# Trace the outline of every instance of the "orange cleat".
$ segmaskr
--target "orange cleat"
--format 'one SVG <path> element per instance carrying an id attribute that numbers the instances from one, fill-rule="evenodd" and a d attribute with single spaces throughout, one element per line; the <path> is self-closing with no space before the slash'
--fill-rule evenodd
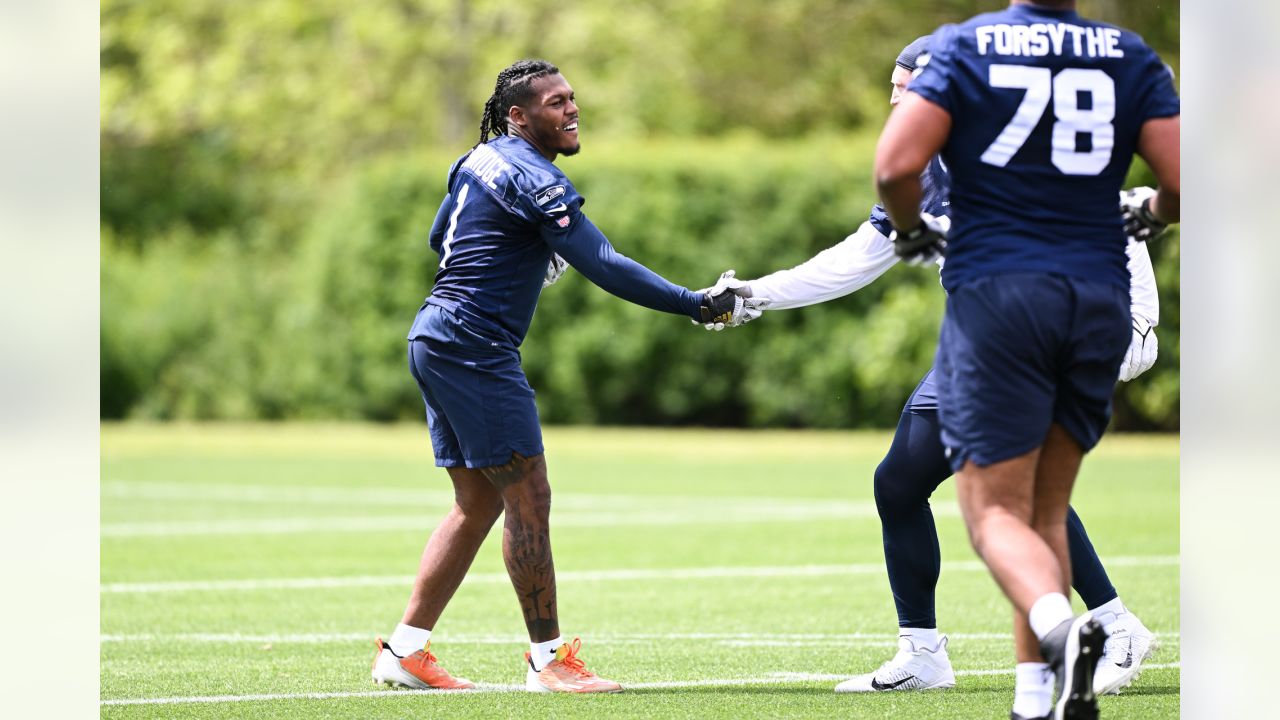
<path id="1" fill-rule="evenodd" d="M 577 655 L 581 645 L 580 639 L 575 637 L 572 643 L 566 643 L 557 649 L 554 660 L 540 671 L 534 670 L 529 652 L 524 655 L 529 667 L 526 678 L 526 690 L 533 692 L 593 693 L 597 692 L 614 693 L 621 692 L 622 688 L 618 683 L 601 678 L 585 668 L 584 663 Z"/>
<path id="2" fill-rule="evenodd" d="M 437 663 L 436 657 L 429 652 L 430 642 L 421 650 L 403 658 L 395 654 L 379 637 L 376 641 L 377 652 L 372 667 L 372 676 L 374 683 L 420 689 L 464 690 L 475 688 L 475 684 L 466 679 L 453 677 Z"/>

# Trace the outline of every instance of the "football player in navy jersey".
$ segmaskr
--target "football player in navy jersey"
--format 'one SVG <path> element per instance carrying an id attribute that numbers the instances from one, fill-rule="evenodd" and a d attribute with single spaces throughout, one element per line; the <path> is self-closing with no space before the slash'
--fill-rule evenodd
<path id="1" fill-rule="evenodd" d="M 1125 226 L 1139 235 L 1179 219 L 1179 103 L 1168 69 L 1136 34 L 1079 17 L 1073 1 L 1013 2 L 1010 8 L 939 29 L 931 38 L 929 61 L 890 116 L 877 147 L 875 177 L 884 206 L 895 229 L 891 238 L 898 256 L 918 262 L 947 251 L 941 280 L 949 292 L 936 362 L 941 437 L 957 479 L 958 500 L 974 546 L 1015 608 L 1015 643 L 1018 662 L 1046 660 L 1054 670 L 1060 688 L 1052 717 L 1093 718 L 1099 714 L 1092 679 L 1105 642 L 1102 628 L 1088 613 L 1074 618 L 1067 596 L 1071 576 L 1066 527 L 1068 502 L 1083 454 L 1096 444 L 1109 421 L 1111 393 L 1131 337 Z M 951 175 L 951 229 L 921 211 L 921 172 L 940 151 Z M 1114 203 L 1135 151 L 1148 161 L 1160 185 L 1153 196 L 1117 212 Z"/>
<path id="2" fill-rule="evenodd" d="M 947 653 L 947 637 L 938 633 L 935 611 L 935 592 L 941 569 L 941 555 L 929 497 L 952 473 L 939 437 L 934 370 L 930 369 L 906 402 L 889 451 L 874 474 L 875 497 L 882 528 L 885 559 L 899 622 L 899 652 L 875 671 L 846 680 L 835 687 L 837 692 L 911 691 L 953 687 L 956 679 Z M 882 206 L 876 205 L 856 233 L 800 265 L 752 280 L 729 279 L 724 282 L 738 291 L 771 299 L 770 311 L 808 306 L 850 294 L 873 282 L 899 262 L 888 237 L 893 230 Z M 1068 533 L 1073 585 L 1108 634 L 1104 655 L 1095 675 L 1095 689 L 1099 694 L 1117 692 L 1136 677 L 1153 648 L 1154 635 L 1123 604 L 1075 511 L 1068 509 Z M 1134 334 L 1119 379 L 1129 381 L 1151 367 L 1157 357 L 1152 327 L 1158 323 L 1159 309 L 1153 268 L 1144 242 L 1129 240 L 1128 249 Z M 1053 677 L 1044 663 L 1019 663 L 1015 673 L 1015 711 L 1033 718 L 1044 714 L 1052 699 Z M 935 157 L 922 177 L 924 188 L 922 208 L 946 222 L 948 178 L 945 166 Z M 928 35 L 911 42 L 897 57 L 892 76 L 891 106 L 898 105 L 927 46 Z M 1129 194 L 1142 195 L 1150 189 L 1139 188 Z"/>
<path id="3" fill-rule="evenodd" d="M 372 675 L 376 682 L 420 688 L 466 689 L 475 685 L 445 672 L 428 648 L 431 631 L 497 518 L 505 513 L 502 553 L 530 635 L 525 687 L 534 692 L 618 692 L 622 687 L 587 670 L 579 655 L 580 640 L 565 642 L 561 635 L 548 523 L 551 495 L 533 392 L 521 369 L 519 351 L 544 283 L 553 281 L 565 261 L 608 292 L 643 306 L 705 322 L 741 322 L 759 315 L 763 302 L 745 299 L 723 287 L 699 293 L 673 284 L 616 251 L 581 210 L 584 199 L 552 161 L 579 151 L 579 113 L 573 90 L 553 64 L 526 59 L 502 70 L 484 110 L 478 144 L 450 167 L 445 196 L 430 232 L 430 247 L 441 256 L 433 285 L 409 332 L 409 366 L 423 396 L 436 465 L 446 468 L 455 489 L 456 504 L 428 539 L 404 617 L 386 644 L 379 639 Z"/>

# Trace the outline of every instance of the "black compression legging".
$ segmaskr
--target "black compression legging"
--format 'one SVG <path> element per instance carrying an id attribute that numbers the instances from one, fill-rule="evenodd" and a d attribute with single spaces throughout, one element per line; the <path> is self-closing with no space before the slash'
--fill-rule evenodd
<path id="1" fill-rule="evenodd" d="M 933 409 L 907 408 L 902 414 L 889 451 L 875 472 L 874 481 L 875 498 L 882 525 L 882 537 L 887 570 L 901 627 L 936 628 L 935 591 L 941 569 L 940 548 L 929 497 L 942 482 L 952 475 L 939 435 L 937 412 Z M 1067 526 L 1074 587 L 1090 610 L 1114 599 L 1117 594 L 1074 509 L 1069 509 Z"/>

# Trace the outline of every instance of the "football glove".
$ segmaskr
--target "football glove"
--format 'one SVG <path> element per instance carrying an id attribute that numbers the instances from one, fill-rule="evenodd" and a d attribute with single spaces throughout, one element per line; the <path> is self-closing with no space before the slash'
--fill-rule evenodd
<path id="1" fill-rule="evenodd" d="M 1150 203 L 1157 193 L 1154 189 L 1147 187 L 1138 187 L 1128 190 L 1122 190 L 1120 194 L 1120 206 L 1125 234 L 1137 241 L 1143 242 L 1157 238 L 1169 226 L 1155 217 L 1150 208 Z"/>
<path id="2" fill-rule="evenodd" d="M 890 235 L 895 254 L 905 262 L 912 265 L 922 265 L 936 261 L 946 250 L 947 225 L 928 213 L 921 213 L 921 225 L 904 234 L 895 228 Z"/>
<path id="3" fill-rule="evenodd" d="M 752 297 L 752 291 L 749 284 L 736 278 L 734 270 L 729 270 L 721 274 L 714 286 L 701 290 L 705 298 L 702 310 L 702 323 L 694 323 L 703 325 L 705 329 L 719 331 L 727 327 L 737 327 L 761 316 L 764 310 L 770 303 L 768 299 Z"/>
<path id="4" fill-rule="evenodd" d="M 1157 358 L 1158 346 L 1157 337 L 1154 331 L 1154 326 L 1142 316 L 1134 315 L 1132 319 L 1133 332 L 1130 346 L 1126 352 L 1120 370 L 1119 380 L 1126 382 L 1131 381 L 1153 366 Z"/>
<path id="5" fill-rule="evenodd" d="M 559 280 L 569 266 L 566 260 L 556 253 L 554 253 L 547 267 L 542 286 L 543 290 L 549 287 Z"/>

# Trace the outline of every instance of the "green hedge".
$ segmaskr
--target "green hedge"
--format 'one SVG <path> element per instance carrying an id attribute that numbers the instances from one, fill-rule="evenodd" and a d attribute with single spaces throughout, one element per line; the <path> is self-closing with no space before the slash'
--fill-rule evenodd
<path id="1" fill-rule="evenodd" d="M 106 417 L 193 418 L 360 418 L 386 420 L 421 416 L 421 401 L 406 368 L 404 336 L 429 285 L 437 257 L 427 248 L 427 231 L 442 194 L 447 157 L 426 157 L 377 162 L 318 199 L 311 221 L 260 222 L 241 234 L 209 237 L 179 230 L 141 244 L 103 231 L 102 415 Z M 573 272 L 544 294 L 522 354 L 544 421 L 551 423 L 829 427 L 888 427 L 931 360 L 944 299 L 934 270 L 899 266 L 875 284 L 846 298 L 809 308 L 771 312 L 748 327 L 711 334 L 680 317 L 652 312 L 609 296 Z M 779 143 L 751 139 L 594 146 L 559 162 L 587 198 L 586 211 L 620 250 L 677 283 L 700 288 L 731 266 L 744 279 L 794 265 L 838 241 L 861 223 L 874 199 L 869 175 L 875 135 Z M 1118 394 L 1117 424 L 1128 429 L 1177 428 L 1177 235 L 1154 244 L 1163 299 L 1160 364 Z"/>

